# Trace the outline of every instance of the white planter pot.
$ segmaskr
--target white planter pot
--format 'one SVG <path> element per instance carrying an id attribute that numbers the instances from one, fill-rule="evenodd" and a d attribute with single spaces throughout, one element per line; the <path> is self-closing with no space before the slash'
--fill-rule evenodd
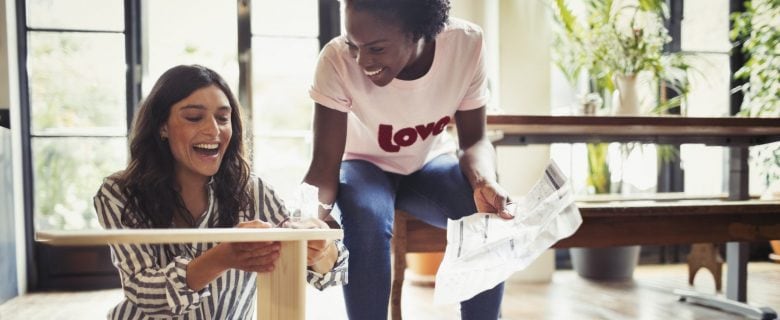
<path id="1" fill-rule="evenodd" d="M 613 102 L 612 107 L 613 115 L 620 116 L 633 116 L 640 115 L 640 103 L 637 88 L 637 75 L 634 74 L 630 75 L 626 75 L 616 74 L 613 79 L 616 89 L 613 95 Z"/>

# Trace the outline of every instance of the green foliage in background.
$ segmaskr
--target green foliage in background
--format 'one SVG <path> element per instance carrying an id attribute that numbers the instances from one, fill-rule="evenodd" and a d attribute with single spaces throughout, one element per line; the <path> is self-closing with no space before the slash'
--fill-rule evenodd
<path id="1" fill-rule="evenodd" d="M 743 52 L 748 56 L 745 65 L 736 72 L 735 76 L 739 79 L 747 80 L 747 84 L 734 89 L 743 91 L 744 97 L 742 108 L 742 114 L 748 116 L 769 116 L 776 117 L 780 116 L 780 57 L 777 52 L 780 48 L 780 0 L 756 0 L 745 2 L 746 12 L 732 14 L 733 26 L 731 33 L 732 40 L 743 43 Z"/>
<path id="2" fill-rule="evenodd" d="M 598 143 L 596 144 L 587 144 L 588 156 L 588 174 L 586 182 L 589 188 L 592 188 L 593 193 L 598 194 L 605 194 L 610 193 L 611 187 L 611 174 L 608 163 L 608 143 Z"/>
<path id="3" fill-rule="evenodd" d="M 613 75 L 636 75 L 642 72 L 650 72 L 655 80 L 663 80 L 667 86 L 677 92 L 679 96 L 659 103 L 654 109 L 653 113 L 660 113 L 669 108 L 680 106 L 689 92 L 690 88 L 688 73 L 691 68 L 681 53 L 663 53 L 663 47 L 672 40 L 664 26 L 664 18 L 668 17 L 668 9 L 664 0 L 641 0 L 633 4 L 625 4 L 621 1 L 605 0 L 585 0 L 586 14 L 584 20 L 576 16 L 565 0 L 554 0 L 553 8 L 556 25 L 553 41 L 553 62 L 574 85 L 582 72 L 587 72 L 590 78 L 592 92 L 613 91 L 615 87 L 613 80 Z"/>
<path id="4" fill-rule="evenodd" d="M 742 49 L 748 58 L 745 65 L 736 72 L 735 77 L 746 80 L 745 84 L 735 89 L 744 92 L 744 98 L 740 115 L 754 117 L 780 117 L 780 57 L 777 52 L 780 48 L 780 0 L 755 0 L 745 2 L 746 12 L 732 14 L 733 27 L 731 31 L 732 40 L 743 45 Z M 751 148 L 751 161 L 758 169 L 764 185 L 768 186 L 775 182 L 780 180 L 780 144 L 776 143 L 768 145 Z"/>

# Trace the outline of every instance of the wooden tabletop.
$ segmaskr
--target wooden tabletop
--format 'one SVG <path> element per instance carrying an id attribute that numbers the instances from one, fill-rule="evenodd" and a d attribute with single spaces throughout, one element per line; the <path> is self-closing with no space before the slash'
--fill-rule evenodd
<path id="1" fill-rule="evenodd" d="M 130 229 L 62 231 L 58 230 L 42 231 L 36 232 L 36 241 L 52 245 L 96 245 L 114 243 L 130 243 L 137 244 L 160 243 L 187 243 L 210 242 L 245 242 L 268 241 L 289 241 L 331 239 L 342 238 L 343 232 L 339 229 L 298 229 L 276 228 L 267 229 L 245 228 L 214 228 L 210 229 Z"/>
<path id="2" fill-rule="evenodd" d="M 496 144 L 526 144 L 564 142 L 568 143 L 581 142 L 639 142 L 665 144 L 700 143 L 725 146 L 740 145 L 759 145 L 780 140 L 780 118 L 699 117 L 660 116 L 654 117 L 574 116 L 490 115 L 487 118 L 488 129 L 500 132 L 501 137 L 497 139 Z"/>

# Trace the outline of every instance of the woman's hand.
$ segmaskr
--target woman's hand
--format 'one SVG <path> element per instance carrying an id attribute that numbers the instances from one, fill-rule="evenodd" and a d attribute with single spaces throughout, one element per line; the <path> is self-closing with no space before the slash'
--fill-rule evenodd
<path id="1" fill-rule="evenodd" d="M 510 219 L 514 218 L 512 210 L 508 207 L 511 202 L 507 193 L 497 182 L 485 182 L 474 189 L 474 199 L 478 212 L 491 213 L 495 213 L 500 217 L 504 219 Z"/>
<path id="2" fill-rule="evenodd" d="M 258 272 L 260 273 L 273 271 L 280 254 L 280 244 L 277 240 L 272 242 L 237 242 L 223 243 L 219 245 L 221 254 L 220 257 L 227 268 L 234 268 L 249 272 Z M 236 227 L 241 228 L 272 228 L 273 224 L 258 220 L 240 222 Z"/>
<path id="3" fill-rule="evenodd" d="M 334 244 L 333 240 L 309 240 L 307 243 L 307 265 L 319 273 L 325 273 L 332 269 L 338 254 L 336 247 Z M 323 221 L 317 218 L 307 218 L 297 222 L 288 222 L 284 225 L 289 228 L 300 229 L 329 229 L 330 227 Z"/>
<path id="4" fill-rule="evenodd" d="M 272 271 L 279 256 L 280 242 L 259 242 L 239 243 L 225 242 L 218 245 L 192 260 L 187 267 L 187 284 L 193 290 L 200 290 L 228 269 L 234 268 L 249 272 L 268 272 Z M 272 224 L 257 220 L 239 223 L 238 228 L 271 228 Z"/>

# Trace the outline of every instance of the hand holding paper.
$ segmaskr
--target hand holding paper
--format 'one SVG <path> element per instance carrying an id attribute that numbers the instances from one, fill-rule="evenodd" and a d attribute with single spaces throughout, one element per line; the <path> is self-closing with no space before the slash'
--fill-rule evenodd
<path id="1" fill-rule="evenodd" d="M 551 162 L 545 170 L 544 175 L 533 187 L 527 195 L 517 201 L 513 208 L 514 220 L 504 220 L 492 214 L 479 213 L 454 221 L 449 219 L 447 230 L 447 245 L 444 259 L 437 273 L 434 300 L 436 304 L 453 303 L 463 301 L 504 281 L 513 273 L 523 269 L 557 241 L 573 234 L 583 221 L 575 205 L 570 185 L 555 163 Z"/>

